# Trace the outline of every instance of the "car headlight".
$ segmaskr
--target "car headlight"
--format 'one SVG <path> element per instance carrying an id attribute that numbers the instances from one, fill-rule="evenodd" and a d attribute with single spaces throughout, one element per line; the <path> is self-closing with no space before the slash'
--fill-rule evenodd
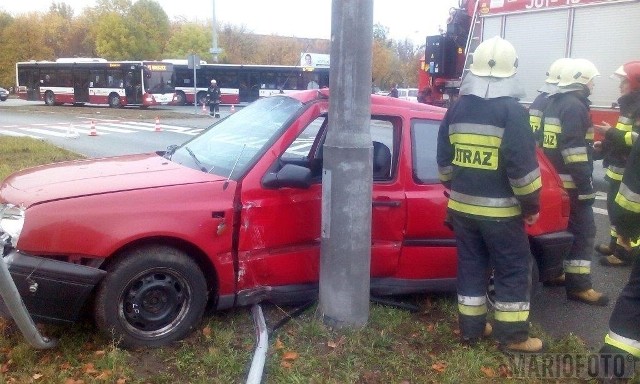
<path id="1" fill-rule="evenodd" d="M 12 245 L 16 247 L 18 240 L 24 224 L 25 216 L 25 208 L 21 206 L 17 206 L 10 204 L 0 205 L 0 232 L 3 232 L 10 236 Z"/>

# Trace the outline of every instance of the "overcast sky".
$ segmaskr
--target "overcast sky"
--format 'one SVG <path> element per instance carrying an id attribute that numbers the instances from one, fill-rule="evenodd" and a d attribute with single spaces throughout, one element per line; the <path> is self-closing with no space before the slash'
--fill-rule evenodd
<path id="1" fill-rule="evenodd" d="M 329 39 L 330 35 L 331 0 L 215 0 L 217 23 L 228 23 L 239 26 L 245 26 L 248 31 L 261 34 L 275 34 L 288 36 Z M 422 44 L 428 35 L 438 34 L 438 27 L 445 28 L 449 9 L 458 5 L 458 0 L 374 0 L 374 24 L 379 23 L 389 28 L 390 37 L 397 40 L 410 39 L 417 45 Z M 212 18 L 214 0 L 156 0 L 164 9 L 170 19 L 183 17 L 190 21 L 206 22 Z M 15 15 L 34 11 L 47 12 L 52 0 L 0 0 L 0 9 Z M 79 15 L 84 7 L 95 5 L 95 0 L 55 0 L 70 5 L 74 10 L 75 15 Z"/>

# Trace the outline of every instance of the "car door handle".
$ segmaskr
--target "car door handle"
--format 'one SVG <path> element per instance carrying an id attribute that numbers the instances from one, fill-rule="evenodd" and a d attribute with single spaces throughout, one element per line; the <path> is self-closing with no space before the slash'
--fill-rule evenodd
<path id="1" fill-rule="evenodd" d="M 382 201 L 378 200 L 374 200 L 373 202 L 372 200 L 372 206 L 375 207 L 400 207 L 401 205 L 401 201 L 393 200 L 386 200 Z"/>

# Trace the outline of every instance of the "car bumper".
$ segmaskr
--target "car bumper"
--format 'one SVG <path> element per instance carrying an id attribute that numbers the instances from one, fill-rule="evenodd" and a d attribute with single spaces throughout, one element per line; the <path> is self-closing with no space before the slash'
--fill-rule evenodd
<path id="1" fill-rule="evenodd" d="M 573 235 L 567 231 L 562 231 L 535 236 L 530 237 L 531 250 L 539 271 L 539 280 L 543 282 L 557 277 L 563 273 L 563 262 L 565 257 L 568 253 L 573 243 Z"/>
<path id="2" fill-rule="evenodd" d="M 23 302 L 34 321 L 47 322 L 73 322 L 79 319 L 81 311 L 94 288 L 107 273 L 97 268 L 39 257 L 29 255 L 13 250 L 4 257 L 9 271 Z M 0 313 L 6 317 L 10 316 L 4 301 L 0 299 Z"/>

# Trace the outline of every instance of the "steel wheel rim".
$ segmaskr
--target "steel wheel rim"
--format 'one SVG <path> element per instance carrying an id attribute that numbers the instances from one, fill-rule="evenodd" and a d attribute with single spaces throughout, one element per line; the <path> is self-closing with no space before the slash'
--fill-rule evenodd
<path id="1" fill-rule="evenodd" d="M 189 311 L 192 301 L 192 294 L 191 289 L 183 275 L 174 270 L 165 268 L 156 268 L 136 275 L 128 282 L 119 297 L 118 308 L 120 320 L 129 332 L 143 338 L 152 338 L 164 335 L 172 331 L 177 325 L 183 321 Z"/>

